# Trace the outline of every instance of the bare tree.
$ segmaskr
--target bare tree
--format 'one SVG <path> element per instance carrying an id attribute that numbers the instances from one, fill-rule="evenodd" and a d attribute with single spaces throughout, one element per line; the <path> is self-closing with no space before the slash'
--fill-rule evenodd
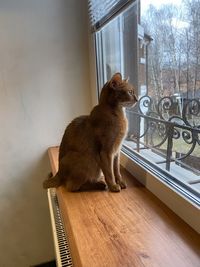
<path id="1" fill-rule="evenodd" d="M 171 95 L 178 93 L 184 93 L 187 97 L 191 97 L 191 90 L 193 93 L 193 97 L 195 97 L 196 91 L 200 89 L 200 10 L 200 0 L 184 0 L 182 5 L 178 8 L 171 4 L 167 4 L 163 5 L 159 8 L 150 5 L 146 13 L 142 18 L 142 24 L 145 30 L 153 39 L 148 52 L 149 56 L 148 61 L 149 71 L 148 78 L 149 76 L 148 86 L 151 92 L 159 98 L 166 94 Z"/>

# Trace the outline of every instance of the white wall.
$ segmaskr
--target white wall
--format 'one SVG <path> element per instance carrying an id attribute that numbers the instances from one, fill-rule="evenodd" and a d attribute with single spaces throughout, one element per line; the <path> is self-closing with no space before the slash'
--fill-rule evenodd
<path id="1" fill-rule="evenodd" d="M 0 0 L 0 7 L 0 180 L 1 184 L 0 189 L 0 266 L 7 267 L 28 266 L 52 259 L 54 255 L 46 193 L 42 188 L 42 182 L 45 178 L 50 168 L 46 151 L 48 147 L 59 143 L 66 125 L 72 118 L 78 115 L 88 113 L 90 109 L 90 99 L 87 24 L 87 0 Z"/>

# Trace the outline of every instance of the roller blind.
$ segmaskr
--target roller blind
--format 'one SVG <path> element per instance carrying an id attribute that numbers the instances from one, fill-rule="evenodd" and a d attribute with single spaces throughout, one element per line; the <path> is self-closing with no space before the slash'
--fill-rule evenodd
<path id="1" fill-rule="evenodd" d="M 135 1 L 133 0 L 88 0 L 89 12 L 90 20 L 92 31 L 96 31 L 99 29 L 114 16 L 117 14 L 128 5 L 133 2 Z"/>

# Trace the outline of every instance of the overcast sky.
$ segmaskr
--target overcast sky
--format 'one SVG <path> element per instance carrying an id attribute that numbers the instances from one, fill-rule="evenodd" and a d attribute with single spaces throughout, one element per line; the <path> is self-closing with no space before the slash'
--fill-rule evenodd
<path id="1" fill-rule="evenodd" d="M 164 4 L 172 4 L 178 6 L 182 6 L 180 5 L 184 2 L 181 0 L 149 0 L 142 0 L 140 1 L 141 5 L 141 15 L 143 16 L 146 11 L 151 3 L 153 5 L 157 8 L 159 8 Z M 188 26 L 188 22 L 180 20 L 177 20 L 177 18 L 174 18 L 172 22 L 174 26 L 175 27 L 180 29 L 187 28 Z"/>
<path id="2" fill-rule="evenodd" d="M 159 8 L 161 5 L 166 4 L 172 3 L 173 4 L 178 6 L 181 5 L 182 1 L 183 0 L 166 0 L 168 1 L 164 0 L 142 0 L 140 1 L 141 3 L 141 15 L 143 15 L 143 14 L 148 8 L 150 4 L 154 5 L 154 6 Z"/>

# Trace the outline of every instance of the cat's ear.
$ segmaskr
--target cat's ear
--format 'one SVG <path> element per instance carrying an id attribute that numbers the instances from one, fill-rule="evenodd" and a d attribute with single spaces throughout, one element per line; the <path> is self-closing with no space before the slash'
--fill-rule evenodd
<path id="1" fill-rule="evenodd" d="M 124 80 L 127 84 L 129 81 L 129 77 L 128 77 Z"/>
<path id="2" fill-rule="evenodd" d="M 122 83 L 122 77 L 120 73 L 115 73 L 111 79 L 110 82 L 110 86 L 114 89 L 119 85 Z"/>

